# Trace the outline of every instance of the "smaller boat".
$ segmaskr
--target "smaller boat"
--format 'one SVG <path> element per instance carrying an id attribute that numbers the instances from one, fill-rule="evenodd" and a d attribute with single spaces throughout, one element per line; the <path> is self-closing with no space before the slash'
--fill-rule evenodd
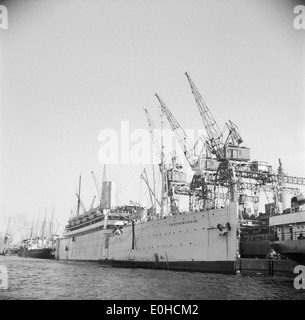
<path id="1" fill-rule="evenodd" d="M 35 258 L 46 259 L 55 259 L 55 243 L 58 238 L 58 236 L 53 233 L 53 222 L 54 206 L 53 209 L 51 222 L 47 231 L 46 218 L 46 212 L 45 217 L 42 226 L 40 235 L 36 229 L 35 236 L 34 233 L 34 218 L 32 223 L 31 234 L 28 238 L 22 241 L 18 251 L 18 256 L 21 257 Z M 39 216 L 38 216 L 37 229 L 38 229 Z"/>
<path id="2" fill-rule="evenodd" d="M 0 255 L 6 255 L 7 251 L 8 253 L 9 246 L 11 242 L 12 238 L 10 233 L 9 233 L 10 217 L 9 219 L 6 231 L 3 237 L 3 239 L 0 243 Z"/>
<path id="3" fill-rule="evenodd" d="M 18 251 L 18 256 L 21 257 L 37 258 L 44 259 L 54 259 L 55 257 L 55 249 L 54 244 L 58 237 L 53 235 L 52 239 L 48 240 L 44 239 L 44 240 L 39 239 L 39 236 L 35 239 L 27 239 L 23 240 L 20 247 Z"/>
<path id="4" fill-rule="evenodd" d="M 282 256 L 286 257 L 295 261 L 301 264 L 305 264 L 305 194 L 300 194 L 291 198 L 291 208 L 286 210 L 283 214 L 273 215 L 275 216 L 270 217 L 270 227 L 273 227 L 275 236 L 275 240 L 271 242 L 271 246 L 276 252 Z"/>

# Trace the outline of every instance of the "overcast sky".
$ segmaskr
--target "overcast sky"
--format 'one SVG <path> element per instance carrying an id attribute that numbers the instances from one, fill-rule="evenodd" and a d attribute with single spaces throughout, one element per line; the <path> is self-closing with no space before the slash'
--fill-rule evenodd
<path id="1" fill-rule="evenodd" d="M 6 3 L 8 10 L 8 30 L 0 30 L 1 102 L 1 167 L 0 232 L 5 230 L 9 216 L 14 221 L 13 232 L 40 215 L 41 220 L 45 212 L 50 216 L 54 203 L 56 220 L 63 228 L 70 216 L 70 210 L 75 208 L 79 172 L 82 172 L 82 199 L 88 208 L 95 193 L 91 169 L 101 181 L 103 169 L 99 154 L 102 144 L 98 136 L 104 129 L 111 129 L 121 135 L 121 121 L 128 121 L 129 130 L 148 129 L 144 108 L 148 109 L 154 119 L 159 119 L 158 102 L 154 94 L 158 93 L 185 129 L 199 130 L 203 125 L 184 73 L 188 71 L 206 101 L 220 128 L 230 119 L 237 124 L 246 146 L 251 147 L 251 158 L 269 162 L 276 169 L 281 157 L 284 169 L 290 175 L 305 177 L 305 92 L 304 88 L 305 54 L 305 30 L 294 28 L 294 8 L 301 1 L 271 0 L 175 0 L 133 0 L 45 1 L 10 1 Z M 139 199 L 141 173 L 144 165 L 122 164 L 120 158 L 117 164 L 107 165 L 107 179 L 116 181 L 117 188 L 117 203 L 122 204 Z"/>

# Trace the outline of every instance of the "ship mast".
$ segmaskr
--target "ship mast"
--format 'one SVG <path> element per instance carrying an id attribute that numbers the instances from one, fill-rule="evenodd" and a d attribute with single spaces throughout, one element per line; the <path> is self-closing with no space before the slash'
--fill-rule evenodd
<path id="1" fill-rule="evenodd" d="M 108 208 L 108 204 L 109 205 L 106 199 L 106 195 L 105 192 L 107 179 L 106 176 L 106 166 L 104 163 L 103 174 L 102 180 L 102 184 L 101 197 L 103 203 L 104 201 L 104 205 L 107 209 Z"/>
<path id="2" fill-rule="evenodd" d="M 158 154 L 161 154 L 160 146 L 161 144 L 154 131 L 155 129 L 154 125 L 149 113 L 145 107 L 144 109 L 146 114 L 149 127 L 152 141 L 154 146 L 156 147 Z M 156 197 L 155 195 L 156 193 L 156 184 L 155 171 L 154 164 L 152 164 L 153 180 L 153 187 L 154 201 L 152 204 L 153 214 L 156 215 L 157 209 L 156 203 L 159 202 Z"/>
<path id="3" fill-rule="evenodd" d="M 80 204 L 80 198 L 81 184 L 81 175 L 80 173 L 79 180 L 79 189 L 78 196 L 77 211 L 77 216 L 79 216 Z"/>

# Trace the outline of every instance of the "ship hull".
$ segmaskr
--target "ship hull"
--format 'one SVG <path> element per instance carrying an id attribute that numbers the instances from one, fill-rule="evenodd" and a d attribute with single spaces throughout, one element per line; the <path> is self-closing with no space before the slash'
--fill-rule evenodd
<path id="1" fill-rule="evenodd" d="M 271 242 L 271 246 L 275 251 L 281 255 L 297 262 L 305 265 L 305 239 L 301 240 L 295 240 L 275 241 Z"/>
<path id="2" fill-rule="evenodd" d="M 163 219 L 157 219 L 141 223 L 126 225 L 122 233 L 115 234 L 99 225 L 88 227 L 78 231 L 67 233 L 66 237 L 58 240 L 56 248 L 56 258 L 62 260 L 73 260 L 96 261 L 104 265 L 115 267 L 145 268 L 184 271 L 235 273 L 236 255 L 238 248 L 237 228 L 238 224 L 238 210 L 237 203 L 232 202 L 229 207 L 174 216 L 169 216 Z M 228 232 L 222 232 L 220 225 L 230 226 Z"/>
<path id="3" fill-rule="evenodd" d="M 31 258 L 48 259 L 54 259 L 55 257 L 52 248 L 30 249 L 32 250 L 30 250 L 26 248 L 20 248 L 18 251 L 18 256 L 21 257 Z"/>
<path id="4" fill-rule="evenodd" d="M 171 261 L 167 262 L 145 261 L 137 261 L 115 260 L 98 260 L 99 263 L 104 266 L 108 266 L 120 268 L 136 268 L 153 269 L 166 270 L 181 271 L 196 272 L 219 273 L 236 274 L 236 261 Z"/>

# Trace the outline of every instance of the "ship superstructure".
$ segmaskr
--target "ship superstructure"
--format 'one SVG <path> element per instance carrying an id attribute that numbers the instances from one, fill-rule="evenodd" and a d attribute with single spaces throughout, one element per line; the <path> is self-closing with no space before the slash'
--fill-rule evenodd
<path id="1" fill-rule="evenodd" d="M 270 227 L 272 227 L 274 238 L 270 245 L 278 254 L 296 261 L 302 264 L 305 264 L 305 193 L 300 193 L 295 196 L 291 197 L 290 207 L 281 212 L 270 217 Z M 305 179 L 294 177 L 293 180 L 294 183 L 304 184 Z M 290 182 L 292 178 L 285 178 L 285 183 Z M 281 161 L 280 163 L 280 173 L 283 174 Z"/>

